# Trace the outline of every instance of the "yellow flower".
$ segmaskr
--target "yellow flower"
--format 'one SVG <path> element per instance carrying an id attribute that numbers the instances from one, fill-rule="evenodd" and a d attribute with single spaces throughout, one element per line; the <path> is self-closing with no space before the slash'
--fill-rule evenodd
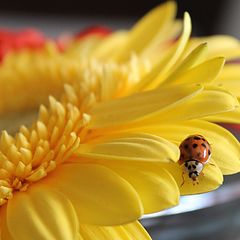
<path id="1" fill-rule="evenodd" d="M 179 193 L 188 194 L 209 191 L 218 187 L 222 183 L 223 175 L 240 171 L 240 150 L 238 142 L 229 132 L 218 126 L 201 119 L 217 114 L 235 110 L 239 105 L 238 100 L 230 93 L 221 87 L 207 84 L 199 84 L 203 78 L 207 83 L 217 77 L 222 68 L 224 59 L 219 57 L 209 60 L 204 59 L 205 44 L 200 45 L 187 55 L 186 48 L 190 34 L 191 26 L 189 15 L 185 13 L 182 35 L 174 42 L 169 41 L 178 33 L 181 24 L 174 20 L 175 6 L 172 1 L 151 11 L 130 32 L 118 32 L 101 41 L 94 41 L 88 38 L 71 46 L 65 53 L 56 52 L 53 47 L 40 53 L 25 52 L 9 55 L 0 70 L 0 76 L 3 76 L 0 89 L 5 89 L 8 93 L 3 92 L 3 103 L 0 107 L 0 112 L 13 111 L 35 106 L 44 100 L 48 92 L 61 97 L 59 102 L 53 97 L 49 97 L 49 107 L 41 106 L 38 119 L 33 124 L 31 128 L 21 127 L 14 138 L 5 131 L 1 134 L 0 149 L 0 205 L 0 217 L 1 239 L 34 239 L 150 239 L 137 220 L 144 214 L 156 212 L 174 205 L 178 203 Z M 191 133 L 202 133 L 212 145 L 213 152 L 210 164 L 206 165 L 197 185 L 193 186 L 189 178 L 185 178 L 185 184 L 181 187 L 182 168 L 176 163 L 179 158 L 178 143 Z M 33 88 L 31 98 L 25 92 L 26 87 Z M 70 83 L 65 85 L 63 95 L 63 83 Z M 49 92 L 45 90 L 50 85 Z"/>

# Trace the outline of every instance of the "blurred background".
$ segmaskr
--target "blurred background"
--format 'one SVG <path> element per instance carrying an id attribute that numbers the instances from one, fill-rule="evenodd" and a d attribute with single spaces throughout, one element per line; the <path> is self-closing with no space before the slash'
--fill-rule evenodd
<path id="1" fill-rule="evenodd" d="M 126 28 L 130 26 L 145 13 L 155 6 L 165 1 L 158 0 L 126 1 L 127 0 L 115 1 L 107 1 L 103 0 L 99 1 L 84 1 L 78 0 L 58 1 L 54 0 L 50 1 L 44 0 L 39 1 L 25 0 L 19 1 L 14 0 L 10 1 L 1 1 L 0 18 L 0 27 L 10 27 L 19 28 L 29 26 L 38 27 L 50 36 L 54 36 L 63 31 L 77 31 L 82 28 L 94 24 L 103 24 L 115 28 Z M 193 25 L 193 34 L 202 35 L 206 35 L 219 33 L 224 34 L 230 34 L 240 38 L 239 16 L 240 8 L 240 0 L 211 0 L 207 1 L 177 0 L 178 6 L 178 16 L 182 18 L 184 11 L 188 11 L 192 17 Z"/>
<path id="2" fill-rule="evenodd" d="M 0 16 L 0 27 L 19 29 L 29 27 L 34 27 L 39 29 L 52 38 L 62 32 L 77 32 L 83 28 L 92 25 L 105 25 L 115 29 L 131 27 L 138 19 L 155 6 L 165 1 L 144 0 L 140 1 L 127 1 L 123 0 L 119 1 L 79 1 L 75 0 L 61 1 L 51 1 L 43 0 L 39 1 L 25 0 L 20 1 L 1 1 Z M 240 240 L 240 191 L 239 176 L 227 177 L 225 185 L 213 193 L 182 198 L 180 206 L 154 215 L 148 216 L 142 221 L 152 236 L 154 240 L 215 240 Z M 188 11 L 191 16 L 193 24 L 193 35 L 202 36 L 216 34 L 229 34 L 240 39 L 240 0 L 207 0 L 209 1 L 178 0 L 178 17 L 182 18 L 184 11 Z M 240 130 L 237 134 L 240 136 Z"/>

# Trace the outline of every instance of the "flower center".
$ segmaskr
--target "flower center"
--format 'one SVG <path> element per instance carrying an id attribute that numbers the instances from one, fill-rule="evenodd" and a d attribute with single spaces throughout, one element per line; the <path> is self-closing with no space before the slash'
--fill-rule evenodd
<path id="1" fill-rule="evenodd" d="M 71 104 L 64 105 L 57 101 L 51 97 L 49 110 L 43 106 L 40 107 L 39 119 L 32 127 L 30 130 L 23 126 L 22 126 L 14 138 L 5 131 L 2 132 L 0 143 L 0 205 L 2 205 L 12 198 L 15 191 L 26 191 L 28 186 L 47 176 L 47 174 L 55 169 L 57 165 L 67 161 L 71 157 L 73 153 L 80 145 L 80 138 L 84 140 L 87 130 L 86 126 L 90 120 L 89 114 L 81 113 L 77 107 Z"/>

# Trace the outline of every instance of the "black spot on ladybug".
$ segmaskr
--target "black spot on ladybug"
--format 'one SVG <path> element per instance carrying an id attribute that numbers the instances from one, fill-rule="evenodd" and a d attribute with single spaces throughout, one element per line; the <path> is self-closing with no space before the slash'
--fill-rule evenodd
<path id="1" fill-rule="evenodd" d="M 211 151 L 209 149 L 208 151 L 208 155 L 211 155 Z"/>
<path id="2" fill-rule="evenodd" d="M 201 140 L 201 137 L 197 136 L 196 137 L 195 135 L 194 140 Z"/>
<path id="3" fill-rule="evenodd" d="M 188 144 L 185 144 L 184 147 L 186 149 L 188 149 Z"/>
<path id="4" fill-rule="evenodd" d="M 200 163 L 197 161 L 195 161 L 195 164 L 198 165 Z"/>
<path id="5" fill-rule="evenodd" d="M 194 148 L 195 148 L 199 145 L 195 143 L 191 146 Z"/>
<path id="6" fill-rule="evenodd" d="M 202 141 L 206 141 L 206 139 L 202 138 Z"/>
<path id="7" fill-rule="evenodd" d="M 206 144 L 204 143 L 200 144 L 205 148 L 206 148 Z"/>
<path id="8" fill-rule="evenodd" d="M 193 169 L 196 169 L 196 167 L 197 166 L 193 165 Z"/>

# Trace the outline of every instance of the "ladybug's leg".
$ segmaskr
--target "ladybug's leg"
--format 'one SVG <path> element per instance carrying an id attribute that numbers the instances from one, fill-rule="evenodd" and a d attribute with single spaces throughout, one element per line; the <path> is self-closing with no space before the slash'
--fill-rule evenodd
<path id="1" fill-rule="evenodd" d="M 216 167 L 216 165 L 214 163 L 208 162 L 209 165 Z"/>
<path id="2" fill-rule="evenodd" d="M 183 181 L 181 185 L 179 186 L 182 187 L 183 186 L 185 182 L 184 175 L 184 171 L 182 171 L 182 181 Z"/>
<path id="3" fill-rule="evenodd" d="M 199 174 L 199 177 L 204 177 L 205 175 L 203 171 L 202 170 Z M 196 184 L 199 184 L 199 178 L 196 179 Z"/>

